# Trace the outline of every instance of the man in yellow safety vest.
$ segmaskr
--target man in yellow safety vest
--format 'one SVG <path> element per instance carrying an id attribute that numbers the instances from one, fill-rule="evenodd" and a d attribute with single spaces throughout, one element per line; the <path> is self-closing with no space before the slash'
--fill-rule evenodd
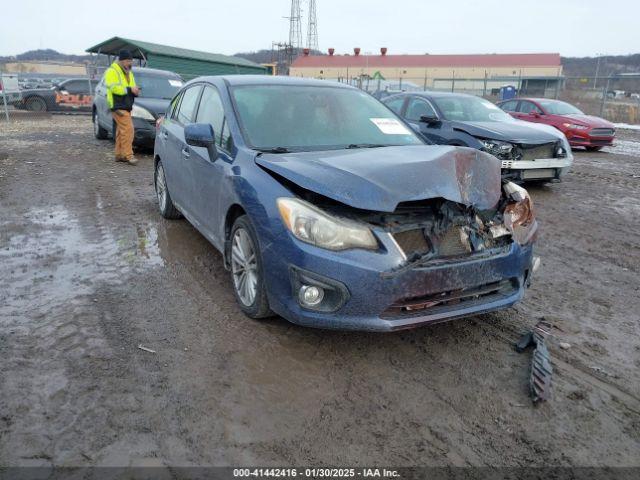
<path id="1" fill-rule="evenodd" d="M 105 73 L 105 83 L 107 90 L 107 103 L 111 111 L 116 125 L 115 138 L 115 162 L 123 162 L 134 165 L 138 162 L 133 153 L 134 128 L 131 113 L 135 98 L 141 92 L 136 84 L 133 72 L 131 71 L 133 60 L 131 52 L 127 50 L 121 50 L 117 61 L 110 66 Z"/>

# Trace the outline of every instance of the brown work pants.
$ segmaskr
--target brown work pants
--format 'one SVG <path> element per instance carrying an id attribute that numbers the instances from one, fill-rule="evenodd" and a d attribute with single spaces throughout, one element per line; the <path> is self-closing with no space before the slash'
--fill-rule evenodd
<path id="1" fill-rule="evenodd" d="M 111 113 L 116 124 L 115 147 L 115 154 L 116 160 L 130 160 L 133 156 L 133 150 L 134 128 L 131 116 L 131 112 L 124 110 L 117 110 Z"/>

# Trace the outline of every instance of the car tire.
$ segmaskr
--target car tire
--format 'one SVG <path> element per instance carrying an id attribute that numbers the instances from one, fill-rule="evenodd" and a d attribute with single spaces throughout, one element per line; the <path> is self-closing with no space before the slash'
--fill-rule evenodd
<path id="1" fill-rule="evenodd" d="M 99 124 L 97 116 L 97 112 L 93 111 L 93 123 L 94 135 L 96 139 L 103 140 L 108 138 L 108 133 L 106 129 L 105 129 Z"/>
<path id="2" fill-rule="evenodd" d="M 45 101 L 42 97 L 34 96 L 26 99 L 25 106 L 26 110 L 34 112 L 42 112 L 47 111 L 47 105 Z"/>
<path id="3" fill-rule="evenodd" d="M 259 245 L 255 231 L 247 215 L 242 215 L 236 219 L 231 229 L 229 245 L 229 256 L 231 267 L 231 278 L 234 295 L 238 304 L 244 313 L 251 318 L 256 319 L 266 318 L 272 315 L 267 298 L 262 259 L 258 246 Z"/>
<path id="4" fill-rule="evenodd" d="M 160 212 L 163 217 L 167 219 L 177 219 L 182 217 L 181 213 L 175 206 L 172 200 L 167 186 L 166 177 L 162 163 L 158 161 L 155 168 L 154 177 L 154 184 Z"/>
<path id="5" fill-rule="evenodd" d="M 585 148 L 587 149 L 586 150 L 590 152 L 600 151 L 603 147 L 601 146 L 589 146 Z"/>

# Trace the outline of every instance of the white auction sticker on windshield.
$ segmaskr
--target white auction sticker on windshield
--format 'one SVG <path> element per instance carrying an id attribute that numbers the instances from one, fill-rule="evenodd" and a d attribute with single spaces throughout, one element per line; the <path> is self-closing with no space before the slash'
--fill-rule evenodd
<path id="1" fill-rule="evenodd" d="M 379 128 L 382 133 L 390 135 L 405 135 L 410 134 L 410 131 L 400 122 L 396 119 L 390 118 L 370 118 L 371 121 Z"/>
<path id="2" fill-rule="evenodd" d="M 178 80 L 175 80 L 169 79 L 169 82 L 171 86 L 176 87 L 181 87 L 183 84 L 184 83 Z"/>

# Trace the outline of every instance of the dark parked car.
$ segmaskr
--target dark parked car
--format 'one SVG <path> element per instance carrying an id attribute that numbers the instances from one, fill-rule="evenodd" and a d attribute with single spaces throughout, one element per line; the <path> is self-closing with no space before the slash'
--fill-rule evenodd
<path id="1" fill-rule="evenodd" d="M 155 186 L 161 214 L 166 218 L 186 217 L 223 255 L 240 308 L 250 317 L 261 318 L 276 313 L 293 322 L 314 327 L 390 331 L 508 307 L 521 299 L 533 272 L 533 242 L 537 228 L 528 192 L 512 182 L 501 184 L 499 160 L 489 154 L 468 148 L 427 145 L 399 118 L 373 97 L 353 87 L 325 81 L 279 77 L 239 75 L 196 78 L 183 87 L 160 122 L 155 145 Z"/>
<path id="2" fill-rule="evenodd" d="M 92 100 L 92 92 L 96 89 L 97 81 L 86 78 L 74 78 L 63 81 L 56 85 L 47 87 L 43 86 L 38 88 L 22 90 L 22 101 L 14 106 L 18 108 L 33 111 L 90 111 Z"/>
<path id="3" fill-rule="evenodd" d="M 615 125 L 599 117 L 587 115 L 572 105 L 558 100 L 533 98 L 521 98 L 498 103 L 498 106 L 519 120 L 552 126 L 562 132 L 567 138 L 571 146 L 582 146 L 588 150 L 595 151 L 599 150 L 604 146 L 612 146 L 615 136 Z"/>
<path id="4" fill-rule="evenodd" d="M 164 113 L 168 106 L 171 99 L 183 84 L 181 77 L 175 73 L 168 71 L 146 68 L 138 68 L 134 67 L 133 70 L 136 81 L 141 90 L 140 95 L 136 98 L 132 112 L 134 127 L 134 145 L 153 147 L 156 131 L 155 126 L 157 118 Z M 103 77 L 97 87 L 92 107 L 92 117 L 95 137 L 99 139 L 106 139 L 110 135 L 114 138 L 115 126 L 106 98 L 107 92 Z"/>
<path id="5" fill-rule="evenodd" d="M 416 92 L 400 94 L 386 98 L 382 101 L 395 112 L 401 116 L 418 132 L 425 138 L 436 144 L 465 146 L 482 150 L 492 154 L 499 159 L 505 176 L 519 181 L 534 180 L 558 180 L 568 171 L 573 159 L 570 147 L 563 135 L 552 127 L 536 126 L 515 120 L 491 102 L 473 95 L 437 92 Z"/>

